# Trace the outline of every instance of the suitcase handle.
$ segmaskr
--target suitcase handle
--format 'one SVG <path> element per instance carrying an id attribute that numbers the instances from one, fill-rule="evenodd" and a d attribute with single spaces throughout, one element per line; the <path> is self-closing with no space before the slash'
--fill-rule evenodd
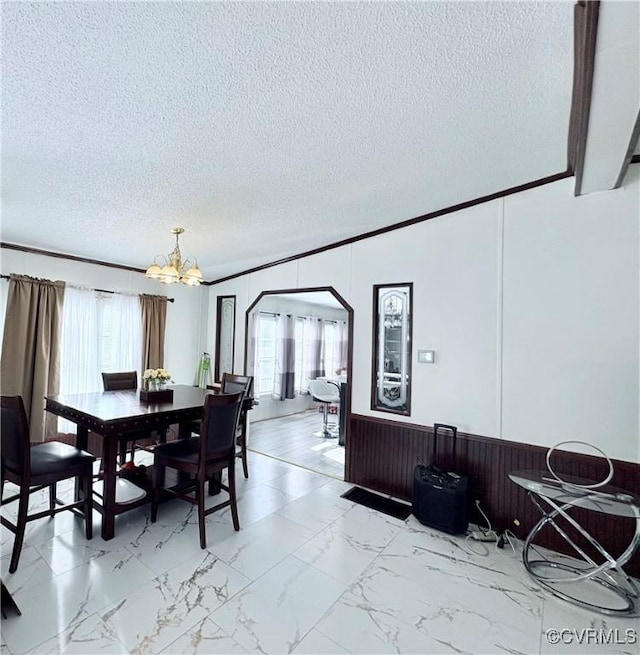
<path id="1" fill-rule="evenodd" d="M 453 436 L 452 451 L 453 466 L 455 469 L 456 461 L 456 454 L 457 432 L 457 427 L 445 424 L 436 423 L 434 424 L 433 437 L 432 464 L 435 465 L 437 448 L 438 431 L 445 429 L 451 431 Z"/>

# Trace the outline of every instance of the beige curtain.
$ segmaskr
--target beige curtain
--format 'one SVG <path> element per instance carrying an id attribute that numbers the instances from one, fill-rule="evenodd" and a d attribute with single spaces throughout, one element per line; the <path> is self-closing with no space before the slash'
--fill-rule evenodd
<path id="1" fill-rule="evenodd" d="M 142 294 L 140 298 L 142 317 L 142 371 L 149 368 L 164 368 L 164 349 L 166 318 L 167 298 L 163 296 L 154 296 Z"/>
<path id="2" fill-rule="evenodd" d="M 22 276 L 10 276 L 0 367 L 2 394 L 22 396 L 29 421 L 32 441 L 42 441 L 57 436 L 57 417 L 44 412 L 44 396 L 57 394 L 59 390 L 60 366 L 60 337 L 64 282 L 44 280 Z"/>

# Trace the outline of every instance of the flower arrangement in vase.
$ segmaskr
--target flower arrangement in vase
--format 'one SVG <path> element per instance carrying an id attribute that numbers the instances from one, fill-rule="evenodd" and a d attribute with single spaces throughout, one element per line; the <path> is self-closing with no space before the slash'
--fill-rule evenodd
<path id="1" fill-rule="evenodd" d="M 145 388 L 148 390 L 162 390 L 167 382 L 171 380 L 171 375 L 165 368 L 158 368 L 154 369 L 146 369 L 143 374 L 143 380 L 145 384 Z"/>
<path id="2" fill-rule="evenodd" d="M 140 392 L 140 396 L 141 400 L 149 402 L 163 402 L 172 401 L 173 397 L 173 390 L 165 388 L 166 383 L 171 380 L 171 375 L 165 368 L 157 368 L 155 369 L 146 369 L 143 374 L 143 388 Z"/>

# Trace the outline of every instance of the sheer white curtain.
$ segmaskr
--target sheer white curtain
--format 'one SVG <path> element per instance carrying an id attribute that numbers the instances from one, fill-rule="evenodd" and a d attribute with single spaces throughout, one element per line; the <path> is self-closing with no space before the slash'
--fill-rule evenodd
<path id="1" fill-rule="evenodd" d="M 102 326 L 103 334 L 102 344 L 108 348 L 102 353 L 101 370 L 107 372 L 132 371 L 138 371 L 138 384 L 140 385 L 142 372 L 140 370 L 142 338 L 142 323 L 139 297 L 131 295 L 113 294 L 109 300 L 110 312 L 105 315 Z"/>
<path id="2" fill-rule="evenodd" d="M 99 367 L 99 355 L 101 347 L 101 332 L 96 291 L 76 288 L 67 286 L 63 303 L 61 335 L 61 361 L 60 394 L 70 394 L 101 390 L 102 386 Z M 59 418 L 58 427 L 59 432 L 75 432 L 76 428 L 75 424 Z"/>
<path id="3" fill-rule="evenodd" d="M 120 294 L 105 294 L 91 290 L 67 286 L 63 303 L 60 393 L 69 394 L 99 391 L 103 389 L 101 372 L 137 371 L 139 384 L 142 341 L 142 324 L 139 297 Z M 60 419 L 58 425 L 59 432 L 75 432 L 75 424 Z"/>
<path id="4" fill-rule="evenodd" d="M 344 321 L 336 321 L 334 341 L 334 364 L 337 370 L 341 370 L 342 374 L 346 373 L 348 344 L 348 332 L 347 323 Z"/>

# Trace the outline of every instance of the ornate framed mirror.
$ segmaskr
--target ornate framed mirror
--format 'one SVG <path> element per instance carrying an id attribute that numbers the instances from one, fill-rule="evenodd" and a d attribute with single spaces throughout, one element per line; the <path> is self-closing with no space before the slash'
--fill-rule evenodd
<path id="1" fill-rule="evenodd" d="M 214 382 L 220 382 L 224 372 L 233 373 L 234 369 L 235 315 L 236 295 L 232 296 L 217 296 L 217 303 L 216 326 L 216 345 L 215 354 L 214 377 Z"/>
<path id="2" fill-rule="evenodd" d="M 412 283 L 398 283 L 400 284 L 373 285 L 373 344 L 371 409 L 410 415 L 412 306 Z"/>

